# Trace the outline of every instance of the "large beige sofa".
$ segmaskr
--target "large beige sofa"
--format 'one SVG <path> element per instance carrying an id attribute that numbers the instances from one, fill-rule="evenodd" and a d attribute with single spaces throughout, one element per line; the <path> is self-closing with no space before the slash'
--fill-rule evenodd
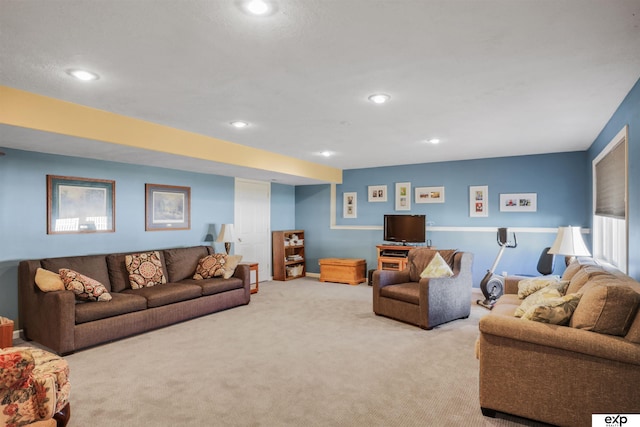
<path id="1" fill-rule="evenodd" d="M 62 355 L 84 348 L 233 307 L 250 303 L 250 275 L 248 265 L 238 265 L 231 278 L 216 277 L 198 280 L 193 279 L 199 260 L 214 252 L 211 246 L 196 246 L 190 247 L 158 250 L 167 283 L 132 290 L 125 264 L 125 253 L 66 257 L 21 261 L 19 265 L 19 319 L 24 339 L 35 341 Z M 106 287 L 113 298 L 107 302 L 79 302 L 72 291 L 66 290 L 43 292 L 36 286 L 35 279 L 38 267 L 56 273 L 62 268 L 71 269 L 98 281 Z"/>
<path id="2" fill-rule="evenodd" d="M 562 279 L 570 280 L 565 294 L 577 293 L 582 295 L 568 325 L 561 326 L 513 317 L 515 310 L 523 302 L 517 295 L 519 278 L 509 278 L 505 284 L 505 295 L 501 296 L 492 311 L 479 321 L 480 334 L 476 349 L 479 360 L 479 398 L 483 414 L 494 417 L 497 411 L 561 426 L 591 426 L 592 413 L 640 413 L 640 315 L 637 308 L 640 303 L 640 283 L 616 270 L 597 265 L 591 258 L 576 260 L 568 267 Z"/>

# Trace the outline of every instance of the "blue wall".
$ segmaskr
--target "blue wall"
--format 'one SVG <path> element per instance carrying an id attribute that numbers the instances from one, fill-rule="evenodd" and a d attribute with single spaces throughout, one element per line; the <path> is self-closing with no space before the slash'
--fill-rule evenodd
<path id="1" fill-rule="evenodd" d="M 628 124 L 628 194 L 629 250 L 628 254 L 629 268 L 629 275 L 640 281 L 640 78 L 618 108 L 600 134 L 589 149 L 587 158 L 590 183 L 592 179 L 592 162 L 597 156 L 624 126 Z M 589 206 L 592 206 L 592 192 L 589 191 Z"/>
<path id="2" fill-rule="evenodd" d="M 232 223 L 234 219 L 234 178 L 135 165 L 37 153 L 8 149 L 2 149 L 7 154 L 0 159 L 0 315 L 18 320 L 17 297 L 17 265 L 20 260 L 59 256 L 141 250 L 206 244 L 203 240 L 212 224 Z M 116 180 L 116 233 L 46 235 L 46 178 L 47 174 Z M 191 188 L 191 229 L 145 232 L 145 183 L 186 186 Z M 294 227 L 294 190 L 292 186 L 272 185 L 271 219 L 273 229 Z M 225 250 L 220 243 L 216 248 L 220 251 Z"/>
<path id="3" fill-rule="evenodd" d="M 412 213 L 427 214 L 427 236 L 437 248 L 453 248 L 474 253 L 474 286 L 478 286 L 480 281 L 493 262 L 499 249 L 495 229 L 499 227 L 522 227 L 531 229 L 517 233 L 518 247 L 505 252 L 496 272 L 536 274 L 537 260 L 543 248 L 552 244 L 556 233 L 547 231 L 563 225 L 589 226 L 588 191 L 586 152 L 566 153 L 460 161 L 350 170 L 344 172 L 343 184 L 336 186 L 336 226 L 379 226 L 378 230 L 356 229 L 330 229 L 330 185 L 296 187 L 296 228 L 304 229 L 308 272 L 319 272 L 318 259 L 328 257 L 365 258 L 370 269 L 376 266 L 376 245 L 383 244 L 381 227 L 384 213 Z M 537 211 L 524 213 L 499 212 L 499 193 L 537 193 Z M 487 185 L 489 189 L 489 217 L 469 217 L 469 186 Z M 445 186 L 445 204 L 414 204 L 413 188 L 423 186 Z M 395 182 L 410 182 L 412 186 L 411 211 L 394 211 Z M 342 192 L 357 192 L 357 219 L 342 219 Z M 367 189 L 368 185 L 387 185 L 388 201 L 373 203 L 367 202 Z M 555 274 L 562 274 L 564 265 L 557 261 Z M 429 227 L 453 227 L 458 229 L 432 231 Z"/>

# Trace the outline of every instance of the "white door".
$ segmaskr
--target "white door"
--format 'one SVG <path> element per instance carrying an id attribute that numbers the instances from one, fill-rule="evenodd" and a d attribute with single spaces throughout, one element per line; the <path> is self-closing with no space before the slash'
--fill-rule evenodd
<path id="1" fill-rule="evenodd" d="M 271 241 L 270 218 L 270 190 L 271 184 L 266 182 L 235 178 L 235 187 L 234 227 L 237 239 L 235 246 L 235 253 L 243 256 L 242 261 L 253 261 L 259 263 L 259 281 L 271 280 Z M 256 279 L 252 274 L 252 284 Z"/>

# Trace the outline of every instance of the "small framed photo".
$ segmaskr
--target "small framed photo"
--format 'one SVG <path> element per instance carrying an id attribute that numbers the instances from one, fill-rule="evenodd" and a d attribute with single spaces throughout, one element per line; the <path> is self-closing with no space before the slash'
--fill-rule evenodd
<path id="1" fill-rule="evenodd" d="M 115 181 L 62 176 L 47 175 L 47 234 L 84 233 L 115 232 Z"/>
<path id="2" fill-rule="evenodd" d="M 173 230 L 186 230 L 190 229 L 190 187 L 184 187 L 154 184 L 145 184 L 146 202 L 146 231 Z"/>
<path id="3" fill-rule="evenodd" d="M 515 194 L 500 194 L 500 212 L 537 212 L 537 193 L 521 193 Z"/>
<path id="4" fill-rule="evenodd" d="M 343 195 L 343 218 L 357 218 L 357 192 L 344 192 Z"/>
<path id="5" fill-rule="evenodd" d="M 406 211 L 411 210 L 411 184 L 408 182 L 401 183 L 395 183 L 395 211 Z"/>
<path id="6" fill-rule="evenodd" d="M 368 186 L 368 202 L 387 202 L 387 185 L 378 185 L 376 186 Z"/>
<path id="7" fill-rule="evenodd" d="M 469 202 L 470 206 L 470 217 L 488 217 L 488 186 L 470 186 L 470 198 Z"/>
<path id="8" fill-rule="evenodd" d="M 424 203 L 445 203 L 445 189 L 442 185 L 442 187 L 415 187 L 415 204 Z"/>

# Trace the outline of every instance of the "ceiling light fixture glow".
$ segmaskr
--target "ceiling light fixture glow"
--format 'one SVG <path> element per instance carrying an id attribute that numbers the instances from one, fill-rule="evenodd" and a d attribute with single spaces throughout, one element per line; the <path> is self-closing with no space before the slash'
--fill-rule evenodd
<path id="1" fill-rule="evenodd" d="M 250 125 L 248 124 L 250 123 L 243 121 L 233 121 L 229 123 L 236 128 L 244 128 Z"/>
<path id="2" fill-rule="evenodd" d="M 432 138 L 427 141 L 428 142 L 432 144 L 436 144 L 440 143 L 440 139 L 436 138 Z"/>
<path id="3" fill-rule="evenodd" d="M 330 157 L 332 154 L 332 152 L 328 151 L 322 151 L 320 154 L 325 157 Z"/>
<path id="4" fill-rule="evenodd" d="M 369 100 L 377 104 L 381 104 L 385 103 L 391 99 L 390 95 L 381 93 L 377 93 L 379 94 L 373 94 L 368 97 Z"/>
<path id="5" fill-rule="evenodd" d="M 246 4 L 246 9 L 251 13 L 255 15 L 263 15 L 269 12 L 270 8 L 268 4 L 264 1 L 262 0 L 252 0 Z"/>
<path id="6" fill-rule="evenodd" d="M 67 74 L 79 80 L 86 81 L 91 81 L 99 79 L 99 76 L 96 74 L 85 70 L 77 69 L 69 69 L 71 70 L 67 70 Z"/>

